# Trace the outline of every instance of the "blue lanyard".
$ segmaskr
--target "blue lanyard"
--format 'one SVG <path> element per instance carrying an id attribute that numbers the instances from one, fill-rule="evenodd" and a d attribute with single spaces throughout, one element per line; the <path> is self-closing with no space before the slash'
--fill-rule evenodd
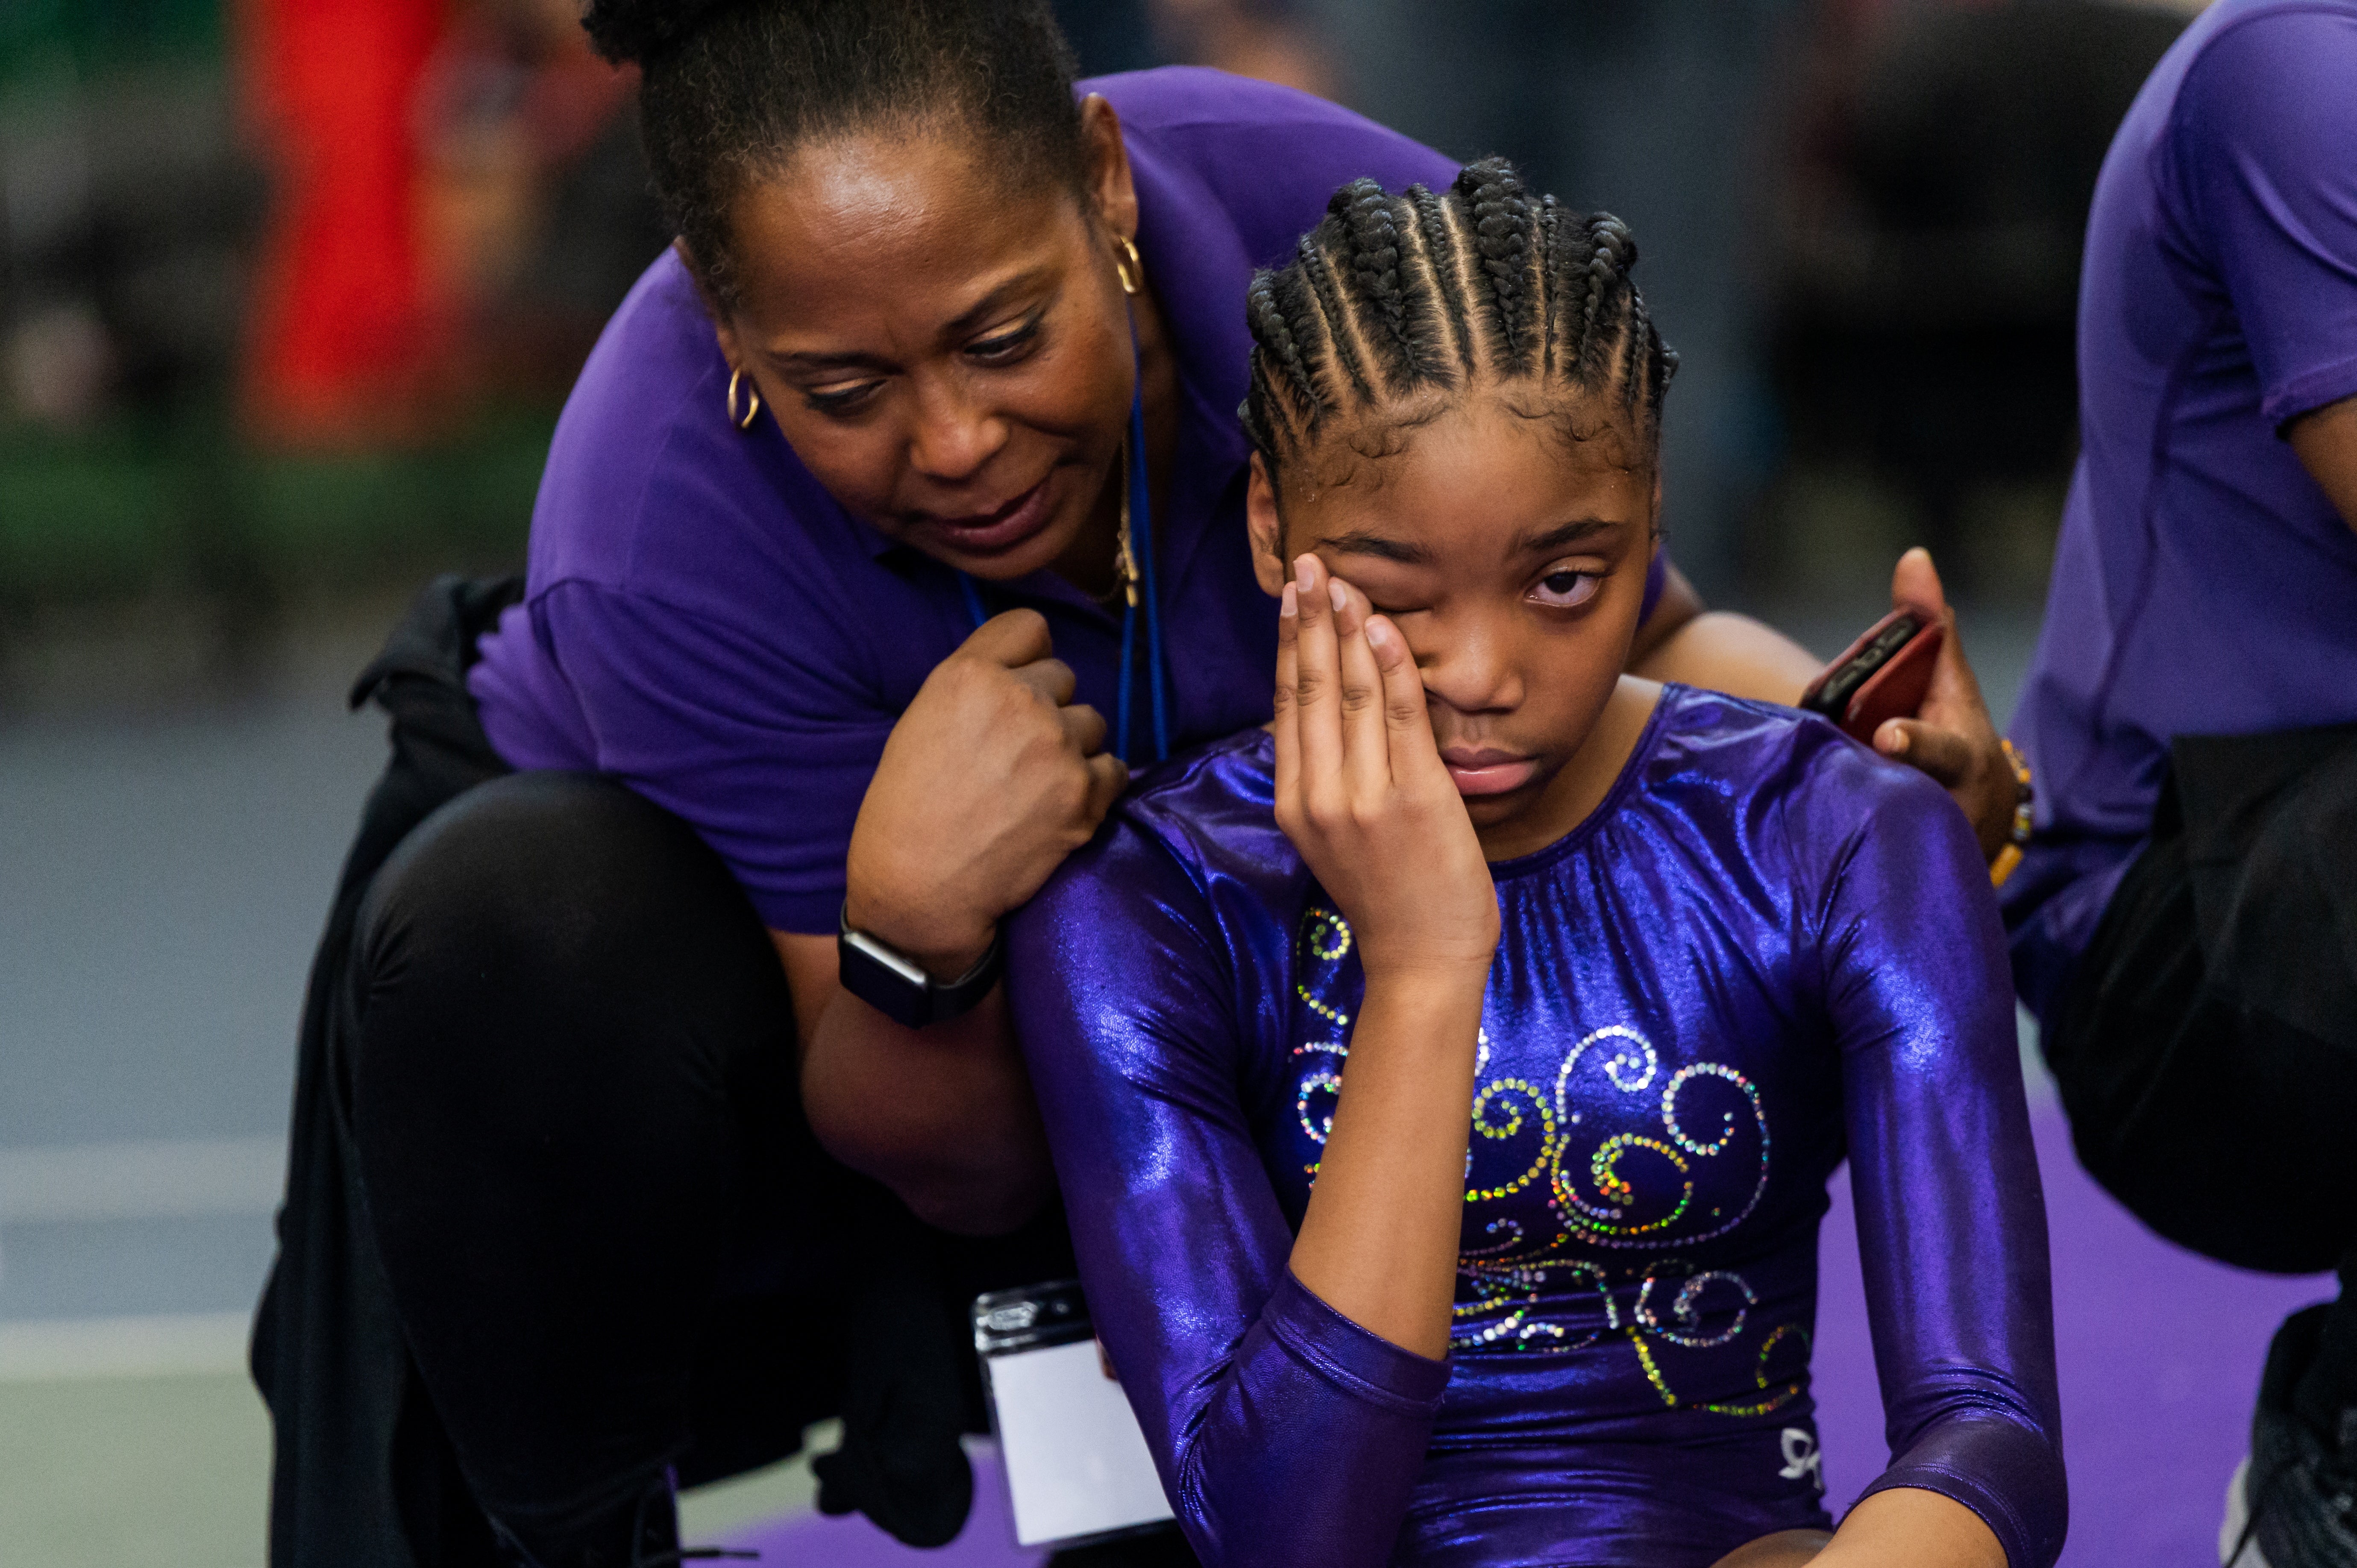
<path id="1" fill-rule="evenodd" d="M 1132 552 L 1137 566 L 1139 598 L 1143 602 L 1154 762 L 1168 756 L 1167 682 L 1157 593 L 1144 435 L 1141 384 L 1130 409 L 1127 477 Z M 1113 753 L 1127 762 L 1130 758 L 1131 713 L 1139 604 L 1132 603 L 1124 611 Z M 962 572 L 957 575 L 968 614 L 976 629 L 989 618 L 977 583 Z"/>

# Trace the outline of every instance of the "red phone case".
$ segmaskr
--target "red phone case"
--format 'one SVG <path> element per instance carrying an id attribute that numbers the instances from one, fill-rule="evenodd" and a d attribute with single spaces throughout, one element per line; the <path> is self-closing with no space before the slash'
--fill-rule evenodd
<path id="1" fill-rule="evenodd" d="M 1941 622 L 1922 611 L 1905 608 L 1895 610 L 1868 628 L 1812 683 L 1812 693 L 1835 672 L 1857 657 L 1901 616 L 1912 616 L 1922 625 L 1913 637 L 1892 655 L 1855 692 L 1836 723 L 1847 735 L 1870 746 L 1875 730 L 1889 718 L 1914 716 L 1925 697 L 1944 633 Z"/>

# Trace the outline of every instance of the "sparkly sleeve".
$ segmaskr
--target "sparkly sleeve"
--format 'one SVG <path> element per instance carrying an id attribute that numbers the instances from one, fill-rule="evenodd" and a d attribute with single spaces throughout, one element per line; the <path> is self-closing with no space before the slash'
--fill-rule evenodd
<path id="1" fill-rule="evenodd" d="M 1907 1486 L 1939 1492 L 1975 1510 L 1999 1538 L 2012 1568 L 2050 1568 L 2061 1547 L 2068 1509 L 2061 1447 L 2045 1215 L 2021 1079 L 2003 934 L 1984 865 L 1964 820 L 1936 787 L 1845 744 L 1827 757 L 1838 809 L 1808 813 L 1848 842 L 1822 846 L 1816 863 L 1835 866 L 1820 908 L 1824 992 L 1839 1048 L 1858 1237 L 1892 1462 L 1868 1492 Z"/>
<path id="2" fill-rule="evenodd" d="M 1239 1088 L 1254 1070 L 1244 1058 L 1256 1026 L 1239 1016 L 1238 962 L 1281 973 L 1282 950 L 1238 956 L 1203 892 L 1162 845 L 1124 823 L 1071 861 L 1013 925 L 1008 962 L 1017 1022 L 1049 1135 L 1092 1315 L 1143 1427 L 1177 1517 L 1206 1568 L 1234 1564 L 1376 1565 L 1388 1559 L 1448 1378 L 1448 1364 L 1416 1356 L 1351 1323 L 1300 1285 L 1288 1269 L 1293 1236 L 1246 1123 Z"/>

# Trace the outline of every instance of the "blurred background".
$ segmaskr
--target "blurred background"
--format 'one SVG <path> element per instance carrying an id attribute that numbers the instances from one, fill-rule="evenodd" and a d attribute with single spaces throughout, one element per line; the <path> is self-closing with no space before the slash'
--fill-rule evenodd
<path id="1" fill-rule="evenodd" d="M 346 715 L 339 694 L 426 575 L 518 565 L 552 422 L 603 319 L 665 239 L 646 190 L 628 76 L 588 54 L 570 0 L 5 0 L 0 25 L 0 1555 L 49 1564 L 259 1563 L 267 1434 L 238 1368 L 245 1323 L 268 1259 L 301 981 L 346 838 L 382 752 L 380 721 Z M 2072 313 L 2085 205 L 2112 129 L 2196 0 L 1067 0 L 1058 6 L 1087 70 L 1204 62 L 1323 92 L 1461 156 L 1503 151 L 1571 203 L 1619 211 L 1641 241 L 1640 279 L 1683 363 L 1667 431 L 1667 519 L 1674 557 L 1714 602 L 1760 612 L 1828 654 L 1879 611 L 1898 553 L 1928 542 L 1945 571 L 1994 707 L 2009 712 L 2036 626 L 2073 446 Z M 800 1496 L 786 1489 L 705 1509 L 706 1522 Z"/>

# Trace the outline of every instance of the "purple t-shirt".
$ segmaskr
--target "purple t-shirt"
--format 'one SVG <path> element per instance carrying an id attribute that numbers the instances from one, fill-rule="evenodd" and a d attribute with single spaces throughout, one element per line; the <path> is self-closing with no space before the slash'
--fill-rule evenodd
<path id="1" fill-rule="evenodd" d="M 728 371 L 683 268 L 667 253 L 645 274 L 599 339 L 559 422 L 533 519 L 527 596 L 486 639 L 470 682 L 492 745 L 514 767 L 604 771 L 689 822 L 728 864 L 769 927 L 812 934 L 834 929 L 854 819 L 891 728 L 927 675 L 974 628 L 952 571 L 852 519 L 812 477 L 769 419 L 740 434 L 722 412 Z M 1242 508 L 1248 449 L 1236 413 L 1245 390 L 1250 343 L 1243 306 L 1253 268 L 1283 261 L 1341 184 L 1361 177 L 1446 188 L 1457 166 L 1442 156 L 1318 98 L 1207 70 L 1170 69 L 1085 81 L 1119 110 L 1141 207 L 1138 246 L 1174 343 L 1184 402 L 1171 496 L 1154 527 L 1172 693 L 1173 747 L 1222 736 L 1269 716 L 1275 609 L 1253 578 Z M 1076 671 L 1079 701 L 1114 714 L 1121 621 L 1046 572 L 983 591 L 991 612 L 1025 604 L 1048 617 L 1057 654 Z"/>
<path id="2" fill-rule="evenodd" d="M 2005 891 L 2018 986 L 2044 1013 L 2149 828 L 2173 736 L 2257 733 L 2357 720 L 2357 538 L 2278 435 L 2290 419 L 2357 393 L 2357 0 L 2222 0 L 2190 27 L 2151 74 L 2115 140 L 2101 173 L 2088 228 L 2079 318 L 2082 454 L 2069 495 L 2041 637 L 2013 734 L 2039 778 L 2039 842 Z"/>

